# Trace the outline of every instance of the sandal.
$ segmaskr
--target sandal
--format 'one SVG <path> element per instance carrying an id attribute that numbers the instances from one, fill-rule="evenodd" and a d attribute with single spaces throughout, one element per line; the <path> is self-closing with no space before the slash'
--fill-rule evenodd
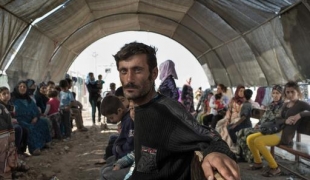
<path id="1" fill-rule="evenodd" d="M 248 169 L 249 170 L 259 170 L 263 168 L 263 165 L 253 164 L 254 165 L 250 165 Z"/>
<path id="2" fill-rule="evenodd" d="M 102 160 L 100 160 L 96 162 L 95 161 L 95 165 L 102 165 L 106 164 L 106 162 L 103 158 Z"/>
<path id="3" fill-rule="evenodd" d="M 274 169 L 271 169 L 266 172 L 262 174 L 262 176 L 267 177 L 272 177 L 281 175 L 281 170 L 278 168 Z M 274 171 L 274 172 L 271 171 L 275 170 Z"/>

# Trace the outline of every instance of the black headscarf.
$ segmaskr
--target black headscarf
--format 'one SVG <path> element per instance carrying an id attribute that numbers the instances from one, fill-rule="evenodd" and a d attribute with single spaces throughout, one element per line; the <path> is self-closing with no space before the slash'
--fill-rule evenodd
<path id="1" fill-rule="evenodd" d="M 46 95 L 41 93 L 40 90 L 40 88 L 45 86 L 46 88 L 47 84 L 45 82 L 41 82 L 35 89 L 34 95 L 46 96 Z"/>
<path id="2" fill-rule="evenodd" d="M 11 96 L 12 96 L 12 102 L 16 99 L 24 99 L 28 100 L 29 103 L 31 100 L 31 99 L 28 93 L 27 94 L 28 91 L 26 91 L 26 93 L 24 94 L 20 94 L 19 89 L 19 85 L 23 83 L 24 84 L 26 85 L 27 90 L 28 90 L 28 89 L 26 81 L 22 80 L 23 81 L 19 81 L 16 86 L 15 86 Z"/>
<path id="3" fill-rule="evenodd" d="M 34 95 L 34 93 L 35 89 L 29 88 L 35 84 L 35 81 L 32 79 L 28 79 L 24 82 L 26 82 L 27 89 L 27 93 L 30 95 Z"/>

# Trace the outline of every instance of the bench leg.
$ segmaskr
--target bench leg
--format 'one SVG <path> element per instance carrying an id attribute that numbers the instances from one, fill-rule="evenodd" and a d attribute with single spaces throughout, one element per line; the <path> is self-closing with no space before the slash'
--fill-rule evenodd
<path id="1" fill-rule="evenodd" d="M 274 148 L 274 146 L 271 146 L 270 148 L 270 152 L 273 157 L 275 157 Z"/>
<path id="2" fill-rule="evenodd" d="M 295 161 L 299 164 L 300 159 L 299 155 L 295 155 Z"/>

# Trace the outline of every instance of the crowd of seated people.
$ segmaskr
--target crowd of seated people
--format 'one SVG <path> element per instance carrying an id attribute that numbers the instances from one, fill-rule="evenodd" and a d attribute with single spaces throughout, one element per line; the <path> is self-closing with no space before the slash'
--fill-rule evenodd
<path id="1" fill-rule="evenodd" d="M 268 105 L 264 104 L 258 105 L 262 102 L 254 102 L 251 98 L 253 92 L 241 85 L 237 87 L 234 95 L 227 105 L 227 109 L 224 115 L 219 113 L 218 109 L 220 101 L 224 106 L 227 100 L 224 93 L 226 92 L 224 85 L 217 86 L 217 92 L 211 97 L 203 96 L 200 98 L 206 98 L 202 101 L 210 102 L 206 104 L 201 103 L 203 111 L 197 117 L 197 121 L 207 126 L 213 127 L 227 143 L 238 159 L 239 162 L 246 162 L 253 163 L 249 166 L 249 170 L 258 170 L 263 168 L 262 158 L 268 163 L 269 169 L 261 175 L 267 177 L 271 177 L 280 175 L 281 171 L 276 161 L 266 146 L 273 146 L 281 144 L 289 146 L 291 144 L 298 126 L 298 121 L 303 117 L 310 116 L 309 110 L 310 106 L 307 102 L 301 100 L 301 91 L 297 82 L 289 81 L 283 86 L 279 85 L 275 85 L 267 90 L 264 94 L 265 99 L 270 96 L 270 100 L 268 99 Z M 258 123 L 252 126 L 250 119 L 253 107 L 254 108 L 266 110 L 265 111 Z M 263 127 L 268 126 L 272 129 L 271 124 L 267 122 L 275 122 L 272 124 L 277 124 L 277 131 L 266 133 L 263 129 Z M 216 98 L 217 94 L 223 94 L 221 98 Z M 204 107 L 212 109 L 208 112 Z M 223 117 L 221 118 L 213 118 L 217 116 Z M 210 94 L 209 88 L 206 93 Z M 261 96 L 261 92 L 256 95 Z M 255 98 L 261 100 L 263 98 Z"/>
<path id="2" fill-rule="evenodd" d="M 261 108 L 251 100 L 253 92 L 241 85 L 237 87 L 234 96 L 230 99 L 225 95 L 226 87 L 221 84 L 217 86 L 217 90 L 214 94 L 209 88 L 201 97 L 202 101 L 202 112 L 198 113 L 197 120 L 204 125 L 212 127 L 218 132 L 241 161 L 250 162 L 249 170 L 258 170 L 263 168 L 262 157 L 268 164 L 269 170 L 263 173 L 262 176 L 271 177 L 280 175 L 281 171 L 276 161 L 266 146 L 274 146 L 279 144 L 290 145 L 298 125 L 298 121 L 303 117 L 310 116 L 310 104 L 301 100 L 301 92 L 296 82 L 290 81 L 283 86 L 277 84 L 271 88 L 271 103 L 263 106 L 265 112 L 257 124 L 252 126 L 250 119 L 253 108 Z M 40 155 L 42 150 L 50 147 L 53 139 L 69 141 L 71 137 L 72 129 L 71 114 L 75 116 L 78 131 L 87 131 L 83 124 L 81 103 L 75 100 L 74 94 L 70 90 L 73 81 L 69 79 L 60 80 L 58 88 L 52 81 L 46 83 L 42 82 L 37 86 L 34 80 L 29 79 L 19 81 L 10 93 L 8 87 L 0 87 L 0 116 L 1 120 L 0 127 L 0 167 L 5 167 L 6 171 L 0 172 L 0 177 L 10 177 L 12 171 L 27 171 L 28 169 L 23 159 L 27 157 Z M 121 87 L 115 94 L 104 98 L 101 113 L 114 122 L 119 122 L 119 134 L 112 138 L 109 152 L 105 158 L 104 165 L 100 172 L 100 179 L 127 179 L 134 166 L 134 154 L 133 143 L 134 129 L 133 118 L 134 108 L 124 96 Z M 275 121 L 283 125 L 280 130 L 267 134 L 261 131 L 261 125 L 269 121 Z"/>
<path id="3" fill-rule="evenodd" d="M 16 171 L 27 171 L 29 168 L 23 160 L 32 156 L 36 156 L 40 155 L 42 150 L 46 148 L 50 148 L 52 140 L 55 139 L 54 143 L 58 142 L 59 140 L 66 141 L 70 140 L 72 130 L 72 126 L 70 117 L 72 113 L 72 108 L 80 105 L 78 101 L 75 100 L 71 91 L 69 90 L 71 86 L 69 79 L 64 79 L 59 82 L 59 89 L 55 88 L 55 83 L 51 81 L 47 83 L 43 82 L 37 86 L 34 80 L 30 79 L 19 81 L 11 92 L 10 92 L 8 87 L 0 87 L 0 178 L 12 178 Z M 76 122 L 80 125 L 77 129 L 81 131 L 87 131 L 82 122 Z"/>

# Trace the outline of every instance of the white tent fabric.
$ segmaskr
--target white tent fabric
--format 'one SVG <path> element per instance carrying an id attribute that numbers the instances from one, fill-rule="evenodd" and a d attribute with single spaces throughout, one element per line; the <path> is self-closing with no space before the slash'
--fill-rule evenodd
<path id="1" fill-rule="evenodd" d="M 57 81 L 63 78 L 70 65 L 83 50 L 92 43 L 101 38 L 121 31 L 148 31 L 158 33 L 168 37 L 178 42 L 187 48 L 197 59 L 203 67 L 211 85 L 222 83 L 228 86 L 235 86 L 242 83 L 247 86 L 281 84 L 289 80 L 305 81 L 310 79 L 310 63 L 308 63 L 310 39 L 310 7 L 307 1 L 295 0 L 182 0 L 42 0 L 0 0 L 0 22 L 2 26 L 0 30 L 0 68 L 8 74 L 10 84 L 14 84 L 18 79 L 32 78 L 38 81 L 45 81 L 51 79 Z"/>

